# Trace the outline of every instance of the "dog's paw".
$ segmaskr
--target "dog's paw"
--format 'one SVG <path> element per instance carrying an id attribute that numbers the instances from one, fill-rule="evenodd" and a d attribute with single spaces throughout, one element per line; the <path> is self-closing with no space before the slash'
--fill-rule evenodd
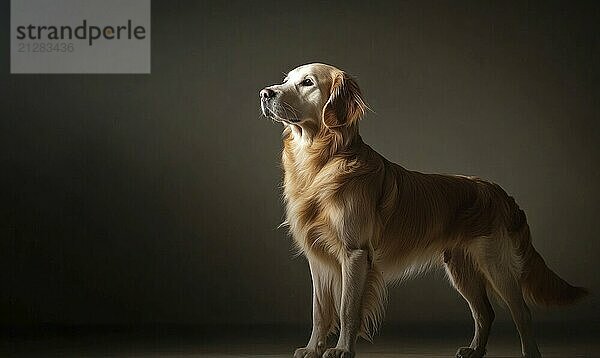
<path id="1" fill-rule="evenodd" d="M 315 349 L 311 349 L 306 347 L 302 348 L 300 348 L 296 349 L 294 353 L 293 358 L 321 358 L 321 354 L 320 356 Z"/>
<path id="2" fill-rule="evenodd" d="M 353 358 L 355 353 L 347 350 L 336 348 L 329 348 L 331 349 L 327 349 L 323 355 L 323 358 Z"/>
<path id="3" fill-rule="evenodd" d="M 484 356 L 486 352 L 485 353 L 485 349 L 481 350 L 477 350 L 469 347 L 463 347 L 459 348 L 456 354 L 456 358 L 480 358 Z"/>

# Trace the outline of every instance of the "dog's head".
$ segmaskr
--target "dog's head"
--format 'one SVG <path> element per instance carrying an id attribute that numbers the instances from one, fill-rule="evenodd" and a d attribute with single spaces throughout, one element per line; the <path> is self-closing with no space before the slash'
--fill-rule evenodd
<path id="1" fill-rule="evenodd" d="M 365 113 L 366 106 L 356 81 L 344 72 L 332 66 L 318 63 L 314 63 L 298 67 L 288 73 L 281 84 L 269 86 L 260 91 L 261 108 L 264 115 L 276 121 L 310 135 L 318 133 L 324 130 L 342 130 L 348 128 L 355 127 L 358 121 Z"/>

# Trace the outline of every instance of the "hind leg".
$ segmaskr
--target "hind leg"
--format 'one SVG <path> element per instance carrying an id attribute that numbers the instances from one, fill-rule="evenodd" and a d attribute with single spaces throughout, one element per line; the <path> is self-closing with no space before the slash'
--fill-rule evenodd
<path id="1" fill-rule="evenodd" d="M 507 305 L 509 309 L 520 336 L 521 340 L 522 353 L 524 357 L 533 358 L 541 357 L 537 344 L 533 336 L 532 331 L 531 314 L 523 298 L 521 287 L 517 280 L 513 277 L 506 277 L 506 273 L 500 272 L 496 272 L 491 279 L 495 290 Z"/>
<path id="2" fill-rule="evenodd" d="M 457 350 L 456 357 L 461 358 L 476 358 L 483 357 L 486 352 L 486 346 L 491 326 L 495 316 L 487 295 L 486 286 L 486 280 L 482 274 L 475 266 L 472 260 L 467 256 L 463 250 L 457 249 L 445 252 L 444 259 L 446 270 L 454 286 L 467 302 L 472 313 L 475 325 L 474 336 L 469 347 L 462 347 Z"/>
<path id="3" fill-rule="evenodd" d="M 519 270 L 514 268 L 514 264 L 515 260 L 508 255 L 503 255 L 500 248 L 494 255 L 487 255 L 485 264 L 481 265 L 482 270 L 495 291 L 507 305 L 520 336 L 522 352 L 523 356 L 529 358 L 537 358 L 541 357 L 537 344 L 533 336 L 530 310 L 524 300 L 521 286 L 516 274 Z"/>

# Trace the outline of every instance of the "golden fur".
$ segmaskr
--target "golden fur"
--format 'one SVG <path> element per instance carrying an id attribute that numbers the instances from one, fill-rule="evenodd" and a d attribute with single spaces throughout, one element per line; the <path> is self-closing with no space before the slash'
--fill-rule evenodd
<path id="1" fill-rule="evenodd" d="M 497 293 L 508 305 L 521 334 L 523 355 L 530 357 L 540 356 L 530 331 L 530 318 L 522 293 L 533 302 L 541 304 L 567 304 L 584 295 L 586 290 L 569 285 L 550 270 L 532 245 L 525 215 L 512 198 L 498 185 L 478 178 L 454 175 L 425 174 L 408 170 L 387 160 L 362 141 L 358 129 L 358 121 L 365 114 L 366 106 L 357 83 L 344 72 L 328 65 L 312 64 L 293 70 L 314 75 L 324 96 L 321 103 L 313 101 L 319 118 L 298 115 L 299 109 L 286 103 L 295 120 L 275 114 L 271 117 L 284 123 L 283 147 L 284 191 L 287 225 L 297 247 L 308 258 L 314 285 L 313 332 L 309 345 L 296 351 L 295 357 L 325 356 L 329 357 L 352 356 L 356 334 L 370 339 L 383 318 L 386 295 L 385 285 L 432 266 L 444 266 L 452 282 L 469 304 L 474 314 L 476 332 L 471 346 L 459 349 L 457 357 L 481 357 L 485 352 L 485 345 L 494 314 L 487 297 L 488 290 Z M 263 106 L 276 108 L 277 96 L 302 96 L 306 90 L 296 85 L 296 90 L 281 85 L 272 87 L 274 98 L 263 96 Z M 355 327 L 341 332 L 337 347 L 325 351 L 323 336 L 339 328 L 340 324 Z M 352 324 L 352 308 L 357 306 L 360 324 Z M 365 270 L 360 269 L 362 252 L 365 256 Z M 360 302 L 353 303 L 353 294 Z"/>

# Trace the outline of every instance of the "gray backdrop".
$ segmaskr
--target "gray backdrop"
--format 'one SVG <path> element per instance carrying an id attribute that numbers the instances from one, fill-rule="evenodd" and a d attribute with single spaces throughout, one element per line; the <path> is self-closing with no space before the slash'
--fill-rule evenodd
<path id="1" fill-rule="evenodd" d="M 281 80 L 285 71 L 306 62 L 320 61 L 336 65 L 356 76 L 373 111 L 361 124 L 363 139 L 391 160 L 419 171 L 472 174 L 499 182 L 527 211 L 536 246 L 552 268 L 571 282 L 600 292 L 598 256 L 600 71 L 599 7 L 592 2 L 361 2 L 341 4 L 239 2 L 223 5 L 192 1 L 152 1 L 152 75 L 9 75 L 8 55 L 0 56 L 0 152 L 3 183 L 0 204 L 0 324 L 50 323 L 169 323 L 216 324 L 307 323 L 310 319 L 310 276 L 304 259 L 293 257 L 291 241 L 278 226 L 282 219 L 280 153 L 280 128 L 259 116 L 258 90 Z M 387 320 L 392 323 L 471 320 L 466 305 L 438 272 L 391 289 Z M 536 321 L 599 322 L 599 300 L 596 296 L 573 308 L 536 312 Z M 9 4 L 4 0 L 0 13 L 3 31 L 0 47 L 8 49 Z"/>

